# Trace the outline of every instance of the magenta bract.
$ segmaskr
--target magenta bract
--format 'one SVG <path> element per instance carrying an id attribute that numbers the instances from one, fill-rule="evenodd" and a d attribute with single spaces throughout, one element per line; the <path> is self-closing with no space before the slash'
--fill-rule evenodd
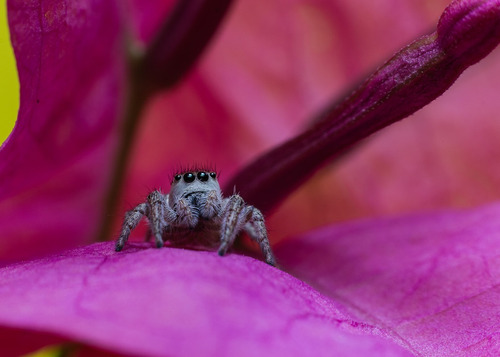
<path id="1" fill-rule="evenodd" d="M 231 192 L 235 188 L 260 208 L 270 210 L 322 165 L 374 131 L 417 110 L 445 91 L 465 68 L 486 56 L 499 43 L 500 1 L 455 1 L 443 12 L 436 31 L 403 48 L 343 102 L 330 97 L 367 69 L 359 63 L 399 35 L 398 28 L 427 29 L 427 20 L 413 26 L 426 10 L 414 15 L 417 4 L 403 2 L 374 2 L 294 1 L 239 2 L 202 63 L 171 91 L 152 98 L 140 119 L 150 121 L 134 128 L 126 119 L 128 108 L 136 93 L 151 93 L 151 87 L 138 89 L 137 66 L 173 5 L 172 1 L 139 2 L 43 0 L 8 1 L 9 20 L 21 81 L 21 106 L 15 131 L 0 151 L 0 287 L 0 341 L 5 354 L 16 355 L 53 343 L 80 341 L 86 348 L 136 355 L 269 355 L 496 356 L 499 351 L 498 239 L 500 210 L 497 206 L 467 211 L 355 222 L 307 233 L 283 242 L 277 250 L 284 272 L 235 253 L 221 259 L 215 253 L 153 247 L 132 242 L 122 253 L 115 253 L 111 242 L 64 250 L 89 243 L 105 223 L 123 216 L 105 212 L 105 200 L 127 175 L 125 199 L 128 208 L 141 201 L 155 185 L 167 190 L 169 175 L 175 167 L 199 162 L 216 165 Z M 343 178 L 313 182 L 280 225 L 270 225 L 271 241 L 281 232 L 311 226 L 337 219 L 349 206 L 362 213 L 400 212 L 406 202 L 418 202 L 415 209 L 435 208 L 444 203 L 472 205 L 460 192 L 483 202 L 498 193 L 497 146 L 497 52 L 486 61 L 488 73 L 468 79 L 474 84 L 448 102 L 447 110 L 433 108 L 397 125 L 416 124 L 401 135 L 395 134 L 377 151 L 362 150 L 364 160 L 347 155 L 338 169 Z M 117 158 L 129 158 L 117 149 L 131 147 L 123 138 L 123 126 L 140 139 L 127 173 L 116 174 Z M 380 26 L 364 27 L 363 19 L 378 15 Z M 32 258 L 52 252 L 58 255 L 7 265 L 9 261 Z M 239 171 L 239 167 L 265 150 L 256 164 Z M 393 168 L 402 168 L 408 181 L 394 179 Z M 389 12 L 400 25 L 396 28 L 384 26 Z M 311 123 L 308 119 L 326 106 L 325 115 Z M 196 21 L 179 19 L 192 33 Z M 440 120 L 441 129 L 427 130 L 433 120 Z M 409 160 L 414 152 L 424 152 L 422 160 Z M 458 129 L 457 123 L 465 108 L 470 110 Z M 213 16 L 209 27 L 218 26 L 221 17 Z M 383 58 L 391 47 L 387 47 L 372 60 Z M 201 0 L 191 3 L 206 6 L 210 0 Z M 380 31 L 385 35 L 373 38 L 371 31 Z M 393 47 L 408 41 L 403 35 Z M 444 4 L 435 0 L 426 9 Z M 384 196 L 382 186 L 395 193 Z M 465 135 L 464 122 L 473 130 Z M 289 139 L 280 149 L 272 147 Z M 373 185 L 385 178 L 385 185 Z"/>
<path id="2" fill-rule="evenodd" d="M 411 356 L 406 350 L 376 335 L 386 335 L 380 329 L 351 319 L 338 310 L 330 301 L 302 282 L 284 272 L 248 257 L 232 254 L 222 259 L 214 252 L 201 252 L 178 249 L 151 249 L 150 244 L 136 244 L 117 255 L 111 242 L 92 245 L 52 257 L 0 269 L 0 323 L 4 326 L 49 332 L 65 339 L 82 341 L 118 352 L 135 355 L 164 356 L 252 356 L 268 354 L 278 356 L 357 356 Z M 27 341 L 31 340 L 30 332 L 21 330 Z M 54 336 L 46 336 L 48 342 L 56 340 Z"/>
<path id="3" fill-rule="evenodd" d="M 500 263 L 500 205 L 460 212 L 447 212 L 381 220 L 370 220 L 324 228 L 286 242 L 276 252 L 279 260 L 285 269 L 341 304 L 349 314 L 366 323 L 378 326 L 417 355 L 432 356 L 495 356 L 500 350 Z"/>
<path id="4" fill-rule="evenodd" d="M 123 25 L 118 6 L 114 2 L 97 0 L 78 2 L 47 1 L 41 2 L 8 2 L 9 20 L 20 79 L 21 91 L 19 115 L 13 133 L 0 151 L 0 225 L 3 239 L 0 240 L 0 261 L 8 261 L 45 254 L 76 245 L 90 242 L 94 239 L 103 215 L 103 202 L 109 183 L 110 174 L 109 167 L 115 155 L 116 138 L 126 89 L 125 60 L 122 50 L 124 38 Z"/>

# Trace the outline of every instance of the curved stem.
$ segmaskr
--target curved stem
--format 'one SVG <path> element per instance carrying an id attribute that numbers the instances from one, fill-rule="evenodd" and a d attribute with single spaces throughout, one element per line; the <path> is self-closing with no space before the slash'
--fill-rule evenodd
<path id="1" fill-rule="evenodd" d="M 482 59 L 494 49 L 500 41 L 500 0 L 489 1 L 455 1 L 445 10 L 438 24 L 437 31 L 416 41 L 404 48 L 370 76 L 352 95 L 343 101 L 328 108 L 318 116 L 313 127 L 263 155 L 240 171 L 225 187 L 225 192 L 229 193 L 236 187 L 245 200 L 267 213 L 271 211 L 292 192 L 324 165 L 369 135 L 415 112 L 445 92 L 466 68 Z"/>

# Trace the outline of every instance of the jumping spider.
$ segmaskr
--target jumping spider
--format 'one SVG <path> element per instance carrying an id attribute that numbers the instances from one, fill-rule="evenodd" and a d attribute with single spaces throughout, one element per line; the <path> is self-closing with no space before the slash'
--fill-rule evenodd
<path id="1" fill-rule="evenodd" d="M 158 248 L 162 247 L 165 239 L 173 244 L 186 245 L 194 247 L 218 247 L 218 255 L 223 256 L 232 245 L 235 239 L 241 231 L 245 231 L 251 239 L 258 243 L 267 263 L 275 266 L 275 259 L 271 250 L 262 213 L 256 208 L 246 204 L 238 194 L 223 198 L 216 173 L 204 170 L 194 170 L 176 174 L 173 178 L 169 194 L 163 194 L 157 190 L 150 193 L 145 201 L 126 213 L 120 235 L 116 243 L 116 251 L 122 250 L 131 232 L 137 225 L 143 216 L 146 216 L 150 224 L 146 240 L 150 240 L 152 234 Z"/>

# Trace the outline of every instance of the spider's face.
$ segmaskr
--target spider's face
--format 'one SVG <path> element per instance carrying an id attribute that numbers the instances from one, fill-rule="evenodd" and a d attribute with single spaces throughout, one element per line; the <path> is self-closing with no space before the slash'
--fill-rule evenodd
<path id="1" fill-rule="evenodd" d="M 173 179 L 170 191 L 170 197 L 174 200 L 184 197 L 188 197 L 194 194 L 203 194 L 214 190 L 220 193 L 220 187 L 217 179 L 217 175 L 215 172 L 199 171 L 191 171 L 182 173 L 176 174 Z"/>

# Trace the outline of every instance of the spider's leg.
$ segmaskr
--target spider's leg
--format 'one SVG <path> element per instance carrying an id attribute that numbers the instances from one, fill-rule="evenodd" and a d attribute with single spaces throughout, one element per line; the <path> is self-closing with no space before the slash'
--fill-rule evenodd
<path id="1" fill-rule="evenodd" d="M 219 256 L 223 256 L 232 245 L 237 235 L 241 230 L 246 222 L 245 217 L 241 215 L 243 209 L 245 204 L 242 198 L 238 195 L 234 195 L 226 199 L 221 219 L 221 223 L 220 238 L 221 244 L 218 251 Z"/>
<path id="2" fill-rule="evenodd" d="M 247 221 L 243 229 L 247 232 L 251 239 L 258 243 L 265 258 L 266 263 L 276 267 L 276 261 L 271 249 L 267 234 L 266 228 L 263 215 L 261 211 L 252 206 L 245 207 Z"/>
<path id="3" fill-rule="evenodd" d="M 148 218 L 150 222 L 150 227 L 153 235 L 155 239 L 155 243 L 157 248 L 161 248 L 164 244 L 162 236 L 164 231 L 168 225 L 165 219 L 165 205 L 166 207 L 165 196 L 161 192 L 157 191 L 153 191 L 148 195 L 147 200 L 148 205 L 150 209 L 149 213 Z"/>
<path id="4" fill-rule="evenodd" d="M 131 232 L 137 225 L 142 217 L 148 213 L 148 208 L 146 203 L 141 203 L 131 210 L 126 212 L 124 220 L 122 227 L 121 233 L 116 243 L 115 250 L 117 251 L 121 251 L 125 244 L 128 239 Z"/>

